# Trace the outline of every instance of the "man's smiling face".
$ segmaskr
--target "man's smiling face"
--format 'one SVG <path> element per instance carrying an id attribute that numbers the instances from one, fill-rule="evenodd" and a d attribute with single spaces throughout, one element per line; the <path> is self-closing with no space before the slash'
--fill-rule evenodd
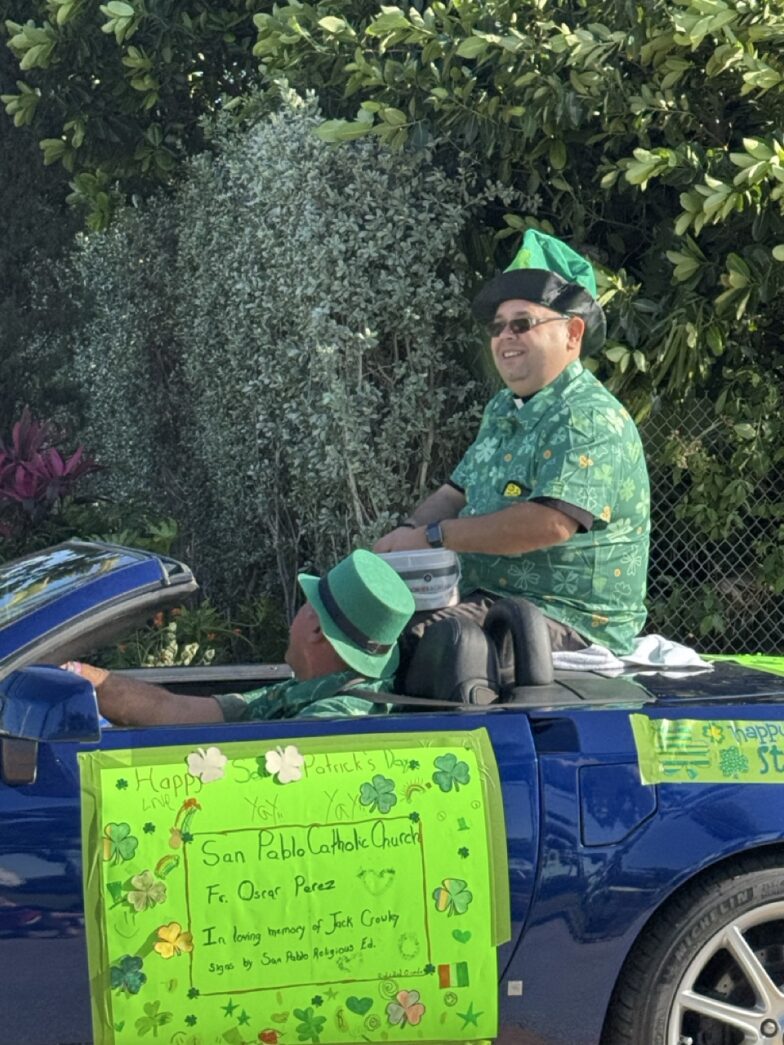
<path id="1" fill-rule="evenodd" d="M 581 340 L 584 324 L 580 317 L 564 316 L 542 305 L 519 299 L 511 299 L 501 303 L 496 310 L 493 323 L 505 323 L 498 336 L 491 336 L 491 349 L 496 367 L 504 383 L 516 394 L 524 398 L 530 396 L 552 382 L 568 364 L 579 357 Z M 513 320 L 526 318 L 537 324 L 523 333 L 516 333 L 508 323 Z"/>

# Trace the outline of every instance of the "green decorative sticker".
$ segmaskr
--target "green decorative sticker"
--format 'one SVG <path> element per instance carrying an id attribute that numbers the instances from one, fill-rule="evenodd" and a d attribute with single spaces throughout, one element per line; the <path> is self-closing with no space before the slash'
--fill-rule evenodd
<path id="1" fill-rule="evenodd" d="M 630 718 L 637 752 L 642 783 L 649 784 L 669 782 L 696 783 L 784 783 L 784 722 L 759 720 L 654 719 L 641 714 L 632 714 Z"/>
<path id="2" fill-rule="evenodd" d="M 187 1045 L 477 1041 L 497 1034 L 497 945 L 509 938 L 508 877 L 500 783 L 488 734 L 483 729 L 464 732 L 392 734 L 229 743 L 205 748 L 167 747 L 80 754 L 85 895 L 95 1045 L 134 1045 L 149 1038 Z"/>

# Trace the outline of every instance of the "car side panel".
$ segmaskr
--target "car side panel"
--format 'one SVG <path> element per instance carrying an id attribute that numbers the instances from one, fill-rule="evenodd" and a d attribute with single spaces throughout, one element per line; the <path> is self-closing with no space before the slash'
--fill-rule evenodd
<path id="1" fill-rule="evenodd" d="M 784 787 L 774 784 L 660 785 L 644 789 L 656 794 L 656 803 L 639 802 L 635 826 L 605 824 L 605 829 L 621 839 L 614 843 L 586 845 L 585 769 L 610 765 L 621 769 L 618 779 L 636 771 L 636 758 L 621 755 L 618 738 L 624 732 L 627 715 L 606 709 L 593 716 L 591 731 L 603 724 L 609 749 L 603 756 L 595 733 L 588 743 L 579 723 L 575 732 L 579 746 L 592 752 L 540 753 L 540 779 L 543 802 L 539 874 L 528 922 L 500 989 L 504 1025 L 518 1028 L 519 1037 L 508 1037 L 509 1045 L 597 1045 L 614 985 L 630 949 L 650 917 L 682 885 L 715 863 L 728 859 L 728 875 L 733 855 L 784 842 Z M 721 718 L 751 718 L 747 707 L 722 708 Z M 766 720 L 784 720 L 784 708 L 767 709 Z M 628 805 L 630 797 L 624 790 L 615 796 L 619 810 Z M 509 997 L 510 984 L 522 984 L 522 995 Z M 670 717 L 696 717 L 694 708 Z"/>
<path id="2" fill-rule="evenodd" d="M 79 1043 L 91 1041 L 88 980 L 86 966 L 81 871 L 80 819 L 75 745 L 42 745 L 38 753 L 38 778 L 34 785 L 13 788 L 0 783 L 0 1010 L 2 1017 L 0 1040 L 4 1043 Z"/>

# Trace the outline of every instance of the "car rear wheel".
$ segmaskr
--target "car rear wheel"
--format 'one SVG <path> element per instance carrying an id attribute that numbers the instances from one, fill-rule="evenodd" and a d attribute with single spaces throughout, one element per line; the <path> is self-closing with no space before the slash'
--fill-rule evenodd
<path id="1" fill-rule="evenodd" d="M 780 852 L 767 858 L 746 858 L 724 870 L 711 873 L 678 894 L 657 916 L 634 947 L 614 993 L 601 1045 L 784 1045 L 784 856 Z"/>

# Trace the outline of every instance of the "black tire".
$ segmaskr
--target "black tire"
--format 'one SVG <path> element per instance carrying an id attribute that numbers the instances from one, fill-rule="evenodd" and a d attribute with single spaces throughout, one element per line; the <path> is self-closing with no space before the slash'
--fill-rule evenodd
<path id="1" fill-rule="evenodd" d="M 748 1041 L 783 1045 L 784 999 L 775 1000 L 775 990 L 770 991 L 766 1002 L 762 988 L 784 984 L 784 853 L 777 851 L 769 854 L 744 857 L 706 874 L 679 893 L 654 917 L 631 951 L 612 997 L 600 1045 L 694 1045 L 740 1045 Z M 733 1026 L 732 1020 L 741 1016 L 756 1033 Z M 753 973 L 764 973 L 755 987 Z M 714 1002 L 717 1016 L 707 1015 Z M 748 959 L 746 971 L 739 961 Z"/>

